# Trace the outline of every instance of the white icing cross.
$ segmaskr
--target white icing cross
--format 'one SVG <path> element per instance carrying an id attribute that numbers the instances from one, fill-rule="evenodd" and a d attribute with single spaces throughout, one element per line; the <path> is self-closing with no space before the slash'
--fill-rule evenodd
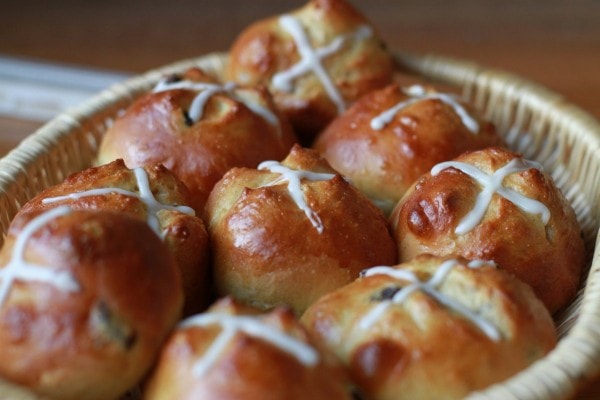
<path id="1" fill-rule="evenodd" d="M 409 285 L 402 288 L 396 292 L 390 300 L 384 300 L 371 309 L 359 322 L 359 327 L 364 330 L 369 329 L 392 304 L 400 304 L 406 300 L 413 292 L 420 291 L 428 295 L 449 309 L 460 314 L 470 321 L 475 325 L 491 339 L 498 342 L 501 338 L 501 333 L 495 325 L 480 316 L 475 312 L 449 296 L 441 293 L 438 289 L 452 269 L 459 263 L 455 260 L 447 260 L 440 265 L 433 276 L 428 280 L 424 282 L 419 280 L 417 276 L 411 271 L 384 266 L 375 267 L 368 269 L 361 273 L 361 277 L 377 275 L 386 275 L 395 279 L 409 281 Z M 471 268 L 478 268 L 484 265 L 493 265 L 495 264 L 478 261 L 473 261 L 467 265 Z"/>
<path id="2" fill-rule="evenodd" d="M 261 117 L 270 124 L 279 128 L 279 118 L 270 110 L 266 107 L 264 107 L 257 103 L 247 100 L 236 94 L 236 84 L 232 82 L 228 82 L 223 85 L 208 83 L 185 81 L 168 82 L 166 79 L 157 84 L 153 91 L 155 93 L 171 90 L 182 89 L 194 91 L 198 93 L 192 102 L 188 112 L 190 118 L 194 123 L 202 119 L 205 105 L 212 96 L 219 93 L 223 93 L 242 103 L 254 113 Z"/>
<path id="3" fill-rule="evenodd" d="M 157 216 L 160 210 L 165 210 L 178 211 L 188 215 L 195 215 L 194 209 L 186 206 L 173 206 L 160 203 L 154 196 L 151 190 L 147 173 L 143 168 L 139 167 L 133 170 L 136 178 L 139 193 L 116 187 L 98 188 L 61 196 L 45 198 L 41 202 L 45 204 L 57 202 L 70 199 L 75 200 L 85 197 L 106 195 L 114 193 L 136 198 L 140 200 L 146 205 L 148 217 L 147 218 L 147 223 L 158 236 L 164 239 L 166 231 L 160 233 L 160 223 Z"/>
<path id="4" fill-rule="evenodd" d="M 80 290 L 80 286 L 69 271 L 60 271 L 41 265 L 28 262 L 24 259 L 25 247 L 28 241 L 35 232 L 52 220 L 58 217 L 69 214 L 72 210 L 67 206 L 62 206 L 43 213 L 31 220 L 23 229 L 16 239 L 12 252 L 11 258 L 6 266 L 0 270 L 0 306 L 4 303 L 15 280 L 39 282 L 50 284 L 63 291 L 70 292 L 74 292 Z"/>
<path id="5" fill-rule="evenodd" d="M 293 88 L 292 83 L 293 80 L 312 71 L 321 82 L 326 92 L 337 107 L 338 113 L 342 113 L 346 108 L 345 101 L 328 74 L 321 62 L 325 58 L 338 51 L 342 48 L 347 39 L 362 40 L 369 38 L 372 34 L 372 30 L 367 26 L 361 26 L 357 31 L 350 35 L 340 36 L 336 37 L 329 45 L 317 49 L 313 48 L 305 31 L 300 22 L 294 17 L 290 15 L 282 15 L 279 20 L 280 25 L 291 35 L 296 45 L 301 60 L 288 69 L 275 74 L 272 79 L 272 84 L 275 89 L 286 92 L 291 92 Z"/>
<path id="6" fill-rule="evenodd" d="M 195 362 L 193 366 L 193 372 L 197 378 L 208 372 L 210 367 L 214 365 L 226 346 L 235 336 L 239 332 L 243 332 L 247 335 L 262 339 L 283 351 L 288 353 L 295 357 L 301 364 L 311 367 L 317 364 L 319 360 L 318 352 L 308 344 L 301 341 L 262 322 L 258 317 L 246 316 L 237 316 L 219 313 L 208 313 L 191 317 L 181 323 L 179 328 L 184 328 L 196 326 L 201 327 L 220 324 L 223 329 L 205 353 L 203 357 Z"/>
<path id="7" fill-rule="evenodd" d="M 265 161 L 258 165 L 258 170 L 267 170 L 271 172 L 280 174 L 280 177 L 260 187 L 272 186 L 287 182 L 288 191 L 296 204 L 304 213 L 319 233 L 322 233 L 324 228 L 321 220 L 317 213 L 308 206 L 301 184 L 301 179 L 307 179 L 311 181 L 322 181 L 329 180 L 335 177 L 335 174 L 325 173 L 318 173 L 302 170 L 293 170 L 275 161 Z"/>
<path id="8" fill-rule="evenodd" d="M 491 175 L 488 174 L 474 166 L 466 163 L 453 161 L 445 162 L 438 164 L 432 168 L 431 175 L 435 176 L 445 169 L 452 167 L 457 169 L 475 179 L 483 188 L 477 197 L 474 208 L 468 213 L 463 218 L 455 229 L 455 233 L 461 235 L 467 233 L 475 227 L 480 222 L 491 202 L 492 198 L 495 193 L 510 201 L 523 211 L 534 214 L 539 214 L 544 224 L 547 224 L 550 218 L 550 211 L 544 204 L 538 201 L 527 197 L 513 190 L 502 185 L 503 180 L 509 175 L 527 170 L 532 168 L 541 169 L 541 165 L 537 163 L 519 158 L 515 158 L 501 168 L 497 170 Z"/>
<path id="9" fill-rule="evenodd" d="M 392 121 L 397 113 L 406 107 L 424 100 L 432 99 L 439 100 L 451 106 L 457 115 L 461 118 L 462 122 L 472 134 L 477 134 L 479 130 L 479 124 L 456 99 L 453 95 L 442 93 L 428 93 L 425 88 L 419 85 L 414 85 L 403 89 L 404 93 L 412 98 L 401 102 L 389 109 L 382 112 L 371 120 L 370 125 L 373 130 L 381 130 Z"/>

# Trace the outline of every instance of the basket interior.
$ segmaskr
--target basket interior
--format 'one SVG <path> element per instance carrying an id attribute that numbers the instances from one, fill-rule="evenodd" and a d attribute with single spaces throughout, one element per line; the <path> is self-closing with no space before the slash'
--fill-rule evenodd
<path id="1" fill-rule="evenodd" d="M 528 158 L 540 162 L 552 176 L 574 208 L 581 226 L 586 247 L 589 273 L 577 298 L 570 307 L 555 317 L 561 339 L 558 349 L 534 368 L 530 368 L 508 383 L 493 388 L 480 395 L 489 398 L 507 399 L 507 393 L 523 393 L 517 398 L 564 398 L 572 394 L 578 384 L 590 379 L 596 372 L 595 357 L 600 354 L 600 332 L 577 352 L 572 352 L 572 346 L 579 345 L 578 337 L 587 333 L 593 324 L 600 325 L 599 299 L 595 299 L 600 291 L 600 257 L 596 248 L 600 218 L 600 126 L 591 116 L 564 101 L 560 96 L 516 76 L 483 68 L 473 64 L 441 57 L 397 54 L 398 67 L 404 72 L 426 78 L 433 82 L 454 86 L 490 120 L 494 122 L 510 147 Z M 84 104 L 57 117 L 21 143 L 21 145 L 0 161 L 0 246 L 4 240 L 10 221 L 22 205 L 41 190 L 62 181 L 70 174 L 91 166 L 94 162 L 102 135 L 116 117 L 141 93 L 149 89 L 164 75 L 193 66 L 198 66 L 218 77 L 226 62 L 225 54 L 215 54 L 204 57 L 178 62 L 114 86 L 91 99 Z M 532 393 L 527 387 L 536 382 L 544 387 Z M 556 364 L 564 364 L 570 371 L 557 371 Z"/>

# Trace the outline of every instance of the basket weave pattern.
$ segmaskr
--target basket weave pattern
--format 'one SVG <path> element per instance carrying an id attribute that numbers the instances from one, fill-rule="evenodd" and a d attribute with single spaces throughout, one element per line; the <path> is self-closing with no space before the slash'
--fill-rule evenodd
<path id="1" fill-rule="evenodd" d="M 555 317 L 561 339 L 557 348 L 546 357 L 512 378 L 468 397 L 475 399 L 564 399 L 572 397 L 577 389 L 600 373 L 600 234 L 600 125 L 591 116 L 566 102 L 558 95 L 513 75 L 481 67 L 471 63 L 431 55 L 425 56 L 396 54 L 399 69 L 444 84 L 454 86 L 494 123 L 511 148 L 541 163 L 552 176 L 574 208 L 582 228 L 587 254 L 589 273 L 577 298 L 569 308 Z M 102 136 L 118 114 L 127 108 L 139 94 L 151 88 L 164 75 L 197 66 L 218 77 L 228 59 L 224 54 L 213 54 L 203 57 L 182 61 L 150 72 L 109 88 L 78 107 L 58 116 L 22 142 L 20 146 L 0 161 L 0 214 L 1 244 L 13 217 L 24 203 L 44 188 L 60 183 L 70 174 L 93 165 Z"/>

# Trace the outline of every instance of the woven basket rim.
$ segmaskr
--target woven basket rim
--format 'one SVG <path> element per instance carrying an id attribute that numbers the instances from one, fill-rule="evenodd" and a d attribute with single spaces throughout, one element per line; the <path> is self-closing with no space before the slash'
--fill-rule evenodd
<path id="1" fill-rule="evenodd" d="M 580 313 L 570 331 L 550 354 L 515 376 L 478 393 L 474 393 L 470 398 L 512 398 L 507 390 L 514 384 L 545 385 L 550 396 L 543 397 L 533 394 L 531 398 L 567 398 L 573 395 L 577 389 L 600 374 L 600 297 L 600 234 L 596 232 L 595 248 L 590 270 L 587 277 Z M 96 113 L 120 101 L 126 103 L 158 81 L 164 75 L 183 70 L 209 60 L 225 60 L 228 53 L 216 52 L 207 55 L 185 59 L 157 68 L 115 84 L 84 102 L 60 114 L 30 135 L 0 160 L 0 197 L 6 192 L 6 185 L 11 184 L 14 177 L 27 171 L 28 165 L 47 151 L 61 137 L 67 135 Z M 485 67 L 471 61 L 434 54 L 422 54 L 395 52 L 396 60 L 399 66 L 412 70 L 433 69 L 438 65 L 495 82 L 509 82 L 547 105 L 556 108 L 574 125 L 573 130 L 579 130 L 600 158 L 600 124 L 592 115 L 567 101 L 560 95 L 540 85 L 515 74 L 498 69 Z M 580 362 L 566 363 L 564 355 L 578 354 Z"/>

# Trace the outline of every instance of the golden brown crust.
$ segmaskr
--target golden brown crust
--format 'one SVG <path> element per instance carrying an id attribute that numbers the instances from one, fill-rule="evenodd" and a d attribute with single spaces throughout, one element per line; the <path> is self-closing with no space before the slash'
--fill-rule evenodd
<path id="1" fill-rule="evenodd" d="M 553 313 L 567 304 L 574 296 L 578 287 L 584 262 L 584 246 L 574 211 L 547 173 L 534 168 L 509 175 L 503 181 L 503 185 L 512 189 L 525 196 L 543 203 L 550 210 L 550 218 L 547 224 L 543 223 L 539 215 L 524 212 L 507 199 L 495 194 L 481 222 L 466 234 L 456 234 L 455 229 L 462 219 L 474 206 L 476 198 L 481 191 L 481 186 L 468 175 L 453 168 L 443 170 L 436 176 L 424 175 L 399 203 L 391 217 L 392 231 L 398 243 L 400 260 L 405 261 L 421 253 L 430 253 L 440 255 L 459 255 L 469 259 L 477 258 L 491 260 L 532 286 L 535 292 Z M 491 148 L 461 155 L 456 160 L 471 164 L 491 175 L 519 155 L 500 148 Z"/>
<path id="2" fill-rule="evenodd" d="M 207 221 L 213 254 L 213 266 L 216 288 L 219 294 L 230 294 L 262 308 L 267 308 L 279 304 L 287 304 L 300 313 L 313 301 L 325 293 L 355 279 L 364 267 L 395 262 L 396 250 L 382 213 L 361 194 L 340 176 L 314 151 L 296 146 L 281 164 L 289 168 L 331 174 L 334 178 L 317 181 L 302 180 L 302 194 L 310 207 L 321 220 L 323 229 L 321 234 L 291 197 L 286 182 L 268 186 L 281 175 L 264 170 L 233 169 L 216 185 L 207 204 Z"/>
<path id="3" fill-rule="evenodd" d="M 192 206 L 198 213 L 202 212 L 206 200 L 214 184 L 229 168 L 237 166 L 253 167 L 265 159 L 284 157 L 296 139 L 288 123 L 279 117 L 269 93 L 264 89 L 244 86 L 231 89 L 237 97 L 221 92 L 212 95 L 206 103 L 201 118 L 195 122 L 189 119 L 189 109 L 198 92 L 187 89 L 173 89 L 143 95 L 108 129 L 102 141 L 98 156 L 98 164 L 105 164 L 121 157 L 130 168 L 161 163 L 174 172 L 188 187 L 192 195 Z M 257 104 L 268 109 L 279 118 L 277 124 L 272 124 L 249 108 L 240 99 Z M 213 79 L 196 70 L 190 70 L 183 76 L 184 80 L 192 82 L 214 83 Z"/>
<path id="4" fill-rule="evenodd" d="M 313 73 L 307 73 L 294 80 L 294 90 L 289 92 L 276 88 L 271 81 L 276 73 L 287 70 L 300 60 L 297 46 L 289 32 L 280 25 L 278 15 L 255 23 L 242 32 L 231 48 L 227 73 L 228 79 L 247 84 L 264 84 L 273 93 L 277 104 L 291 122 L 304 145 L 308 145 L 318 132 L 338 114 L 338 109 L 321 82 Z M 365 40 L 356 40 L 344 45 L 340 50 L 324 58 L 322 62 L 328 74 L 345 101 L 349 103 L 371 90 L 384 86 L 393 80 L 393 63 L 391 55 L 385 50 L 377 33 Z M 308 2 L 304 7 L 289 13 L 302 24 L 313 48 L 324 48 L 343 35 L 351 35 L 360 27 L 369 24 L 363 16 L 344 0 L 314 0 Z"/>
<path id="5" fill-rule="evenodd" d="M 125 214 L 106 211 L 73 211 L 53 218 L 33 232 L 26 242 L 24 256 L 27 262 L 37 264 L 44 270 L 67 273 L 75 283 L 75 288 L 67 290 L 49 282 L 32 281 L 17 277 L 9 288 L 8 295 L 0 307 L 0 377 L 47 397 L 59 399 L 115 399 L 137 383 L 151 366 L 165 338 L 180 316 L 183 299 L 180 278 L 171 254 L 146 224 Z M 11 225 L 5 245 L 0 253 L 0 264 L 3 270 L 14 255 L 16 238 L 33 218 L 47 214 L 28 213 L 16 218 Z M 19 268 L 21 272 L 35 267 L 26 265 Z"/>
<path id="6" fill-rule="evenodd" d="M 204 223 L 200 217 L 175 210 L 162 210 L 155 213 L 138 197 L 118 193 L 102 194 L 45 203 L 49 199 L 60 196 L 65 196 L 102 188 L 118 188 L 140 195 L 141 191 L 134 172 L 126 167 L 122 159 L 104 165 L 87 169 L 71 175 L 61 183 L 45 190 L 25 204 L 18 215 L 32 212 L 36 213 L 63 205 L 67 205 L 74 209 L 101 209 L 127 213 L 143 221 L 150 221 L 154 214 L 158 221 L 160 234 L 164 236 L 164 240 L 174 256 L 181 271 L 186 300 L 184 310 L 185 316 L 206 309 L 212 298 L 212 293 L 209 275 L 209 256 L 208 235 Z M 149 188 L 156 200 L 167 206 L 189 206 L 192 201 L 192 196 L 184 184 L 171 172 L 159 163 L 144 168 L 148 178 Z"/>
<path id="7" fill-rule="evenodd" d="M 459 312 L 453 311 L 421 290 L 414 291 L 404 301 L 392 304 L 366 328 L 363 324 L 364 318 L 375 308 L 401 288 L 405 288 L 411 283 L 382 274 L 364 277 L 322 298 L 311 306 L 302 317 L 301 322 L 343 361 L 349 370 L 355 382 L 368 398 L 387 399 L 416 399 L 462 398 L 470 392 L 507 378 L 544 356 L 556 344 L 556 336 L 551 316 L 529 287 L 510 275 L 489 265 L 470 269 L 465 259 L 457 259 L 457 263 L 437 288 L 438 292 L 470 309 L 498 329 L 502 339 L 495 341 Z M 395 266 L 397 270 L 411 271 L 421 281 L 428 281 L 448 258 L 421 255 L 407 263 Z"/>
<path id="8" fill-rule="evenodd" d="M 207 355 L 207 349 L 214 344 L 217 337 L 223 334 L 223 330 L 219 325 L 180 327 L 173 334 L 163 350 L 157 367 L 150 378 L 144 394 L 146 400 L 196 399 L 251 400 L 276 399 L 351 399 L 347 390 L 347 377 L 335 358 L 317 348 L 289 309 L 278 308 L 267 314 L 259 315 L 258 311 L 231 301 L 227 298 L 219 301 L 207 312 L 213 314 L 218 313 L 230 316 L 255 317 L 275 332 L 286 335 L 308 346 L 318 353 L 319 362 L 313 366 L 304 365 L 292 355 L 256 336 L 240 331 L 230 340 L 206 373 L 199 376 L 193 372 L 195 363 Z"/>
<path id="9" fill-rule="evenodd" d="M 336 118 L 317 138 L 313 146 L 328 160 L 332 167 L 351 179 L 353 183 L 388 214 L 406 191 L 419 177 L 437 163 L 455 158 L 464 152 L 501 144 L 502 142 L 493 125 L 479 117 L 467 103 L 459 102 L 479 125 L 477 132 L 470 131 L 450 104 L 446 103 L 439 99 L 422 100 L 398 110 L 393 119 L 381 129 L 374 129 L 370 123 L 375 117 L 399 104 L 413 99 L 405 93 L 400 85 L 395 84 L 365 95 L 343 114 Z M 432 88 L 428 87 L 429 93 L 438 93 Z"/>

